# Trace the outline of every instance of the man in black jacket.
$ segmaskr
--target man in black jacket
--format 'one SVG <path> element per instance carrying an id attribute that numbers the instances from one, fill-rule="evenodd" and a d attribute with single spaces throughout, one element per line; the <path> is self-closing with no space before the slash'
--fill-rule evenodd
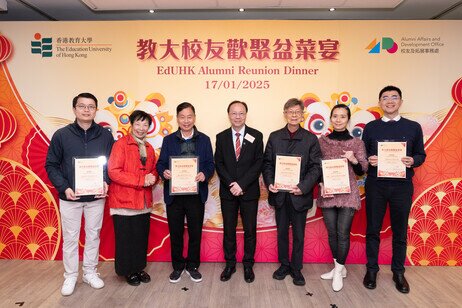
<path id="1" fill-rule="evenodd" d="M 303 265 L 303 255 L 305 231 L 307 212 L 313 205 L 312 191 L 321 173 L 321 152 L 317 137 L 300 126 L 303 116 L 303 103 L 299 100 L 294 98 L 287 101 L 284 107 L 284 115 L 287 122 L 286 126 L 279 130 L 272 132 L 269 137 L 264 154 L 263 173 L 264 181 L 269 191 L 268 203 L 275 207 L 276 215 L 278 251 L 278 257 L 281 265 L 273 274 L 273 279 L 283 280 L 289 273 L 293 279 L 293 284 L 301 286 L 305 285 L 305 280 L 301 272 Z M 300 175 L 298 183 L 284 190 L 280 190 L 275 183 L 276 155 L 300 157 Z M 293 243 L 292 256 L 289 260 L 289 227 L 290 223 L 292 225 Z"/>
<path id="2" fill-rule="evenodd" d="M 244 266 L 244 280 L 249 283 L 254 281 L 255 276 L 253 271 L 254 257 L 256 245 L 256 234 L 258 202 L 260 196 L 259 181 L 263 159 L 263 148 L 262 133 L 245 125 L 248 108 L 246 102 L 234 101 L 229 104 L 227 110 L 229 119 L 231 123 L 231 127 L 217 134 L 216 141 L 215 163 L 217 172 L 220 179 L 220 195 L 224 234 L 223 242 L 226 266 L 220 277 L 221 281 L 228 281 L 236 270 L 236 229 L 239 211 L 241 216 L 244 230 L 244 254 L 242 262 Z"/>
<path id="3" fill-rule="evenodd" d="M 108 179 L 106 164 L 104 168 L 104 190 L 101 195 L 92 195 L 76 196 L 75 189 L 75 179 L 74 158 L 84 158 L 103 157 L 107 161 L 114 141 L 111 133 L 94 122 L 97 108 L 97 100 L 95 96 L 89 93 L 81 93 L 73 99 L 73 111 L 76 117 L 75 122 L 56 131 L 51 140 L 47 155 L 45 167 L 50 180 L 55 187 L 59 194 L 60 202 L 59 201 L 63 238 L 63 262 L 65 270 L 64 276 L 65 280 L 61 290 L 62 296 L 67 296 L 73 293 L 79 273 L 79 250 L 78 246 L 82 214 L 85 216 L 85 244 L 83 262 L 83 281 L 96 289 L 104 288 L 104 282 L 100 279 L 96 269 L 98 263 L 100 239 L 99 235 L 101 230 Z"/>

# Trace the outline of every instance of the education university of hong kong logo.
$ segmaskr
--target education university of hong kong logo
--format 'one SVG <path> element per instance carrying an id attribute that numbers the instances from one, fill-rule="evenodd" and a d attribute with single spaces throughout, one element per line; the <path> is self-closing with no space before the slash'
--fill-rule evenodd
<path id="1" fill-rule="evenodd" d="M 367 49 L 368 49 L 370 54 L 376 54 L 381 53 L 382 50 L 386 50 L 389 53 L 394 53 L 398 50 L 398 46 L 396 42 L 391 38 L 387 37 L 382 37 L 382 39 L 378 41 L 376 38 L 372 41 L 369 44 L 366 48 Z"/>
<path id="2" fill-rule="evenodd" d="M 31 53 L 34 54 L 41 54 L 42 58 L 47 57 L 52 57 L 52 38 L 50 37 L 44 37 L 39 33 L 35 33 L 34 38 L 35 40 L 31 41 Z"/>

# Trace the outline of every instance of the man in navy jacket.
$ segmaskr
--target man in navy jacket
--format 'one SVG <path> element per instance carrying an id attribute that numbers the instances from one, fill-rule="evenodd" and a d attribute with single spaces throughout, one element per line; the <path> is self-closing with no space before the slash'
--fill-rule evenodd
<path id="1" fill-rule="evenodd" d="M 85 216 L 85 243 L 83 263 L 83 281 L 96 289 L 102 288 L 104 284 L 96 270 L 99 254 L 100 232 L 102 223 L 107 186 L 109 182 L 106 165 L 104 167 L 104 193 L 98 196 L 90 195 L 77 197 L 74 192 L 75 186 L 74 158 L 104 157 L 106 162 L 109 157 L 114 140 L 111 133 L 94 122 L 97 108 L 97 100 L 95 96 L 89 93 L 81 93 L 73 99 L 73 111 L 76 117 L 75 122 L 56 131 L 51 140 L 47 155 L 45 167 L 50 180 L 59 193 L 59 201 L 63 236 L 63 260 L 65 271 L 64 275 L 65 280 L 61 290 L 62 295 L 67 296 L 73 293 L 79 273 L 79 257 L 78 246 L 82 214 Z"/>
<path id="2" fill-rule="evenodd" d="M 406 256 L 408 219 L 412 203 L 413 187 L 412 178 L 414 174 L 414 168 L 423 164 L 426 156 L 424 148 L 422 128 L 418 123 L 399 116 L 399 109 L 403 103 L 401 90 L 394 86 L 387 86 L 379 92 L 379 105 L 384 113 L 382 118 L 368 123 L 365 128 L 362 138 L 364 142 L 370 166 L 368 170 L 365 186 L 366 196 L 366 212 L 367 220 L 366 241 L 367 271 L 363 281 L 364 286 L 369 289 L 376 289 L 376 277 L 379 270 L 378 257 L 380 242 L 380 233 L 387 206 L 389 204 L 391 227 L 393 235 L 392 244 L 393 254 L 391 268 L 396 289 L 403 293 L 407 293 L 411 290 L 404 276 L 404 264 Z M 377 173 L 378 159 L 378 144 L 382 141 L 406 142 L 406 156 L 401 158 L 401 162 L 406 168 L 406 174 L 404 178 L 389 178 L 379 177 Z"/>
<path id="3" fill-rule="evenodd" d="M 203 220 L 204 219 L 205 203 L 208 197 L 208 182 L 214 173 L 213 153 L 209 137 L 198 131 L 194 124 L 196 118 L 194 105 L 185 102 L 177 105 L 177 121 L 179 129 L 163 139 L 161 151 L 156 167 L 159 175 L 164 181 L 164 199 L 166 206 L 171 245 L 171 251 L 173 271 L 169 278 L 171 283 L 179 282 L 184 269 L 194 283 L 202 281 L 202 276 L 198 270 L 200 263 L 200 250 Z M 199 186 L 199 194 L 192 194 L 172 195 L 169 191 L 170 181 L 172 176 L 169 164 L 171 156 L 198 156 L 199 162 L 199 170 L 195 179 Z M 184 222 L 185 216 L 187 220 L 189 240 L 187 258 L 184 258 L 183 253 Z"/>

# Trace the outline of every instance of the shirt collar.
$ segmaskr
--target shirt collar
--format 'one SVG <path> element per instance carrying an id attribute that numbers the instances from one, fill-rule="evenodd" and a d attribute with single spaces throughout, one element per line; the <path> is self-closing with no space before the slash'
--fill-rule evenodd
<path id="1" fill-rule="evenodd" d="M 383 120 L 381 121 L 388 122 L 392 120 L 395 121 L 398 121 L 402 118 L 400 117 L 402 116 L 398 115 L 392 119 L 390 119 L 384 116 L 381 118 Z"/>
<path id="2" fill-rule="evenodd" d="M 181 130 L 180 131 L 181 136 L 184 140 L 188 140 L 193 138 L 192 137 L 194 136 L 194 128 L 193 128 L 190 136 L 186 137 L 184 136 Z"/>
<path id="3" fill-rule="evenodd" d="M 287 123 L 285 127 L 286 133 L 287 133 L 286 138 L 293 139 L 302 139 L 298 137 L 296 137 L 301 129 L 301 126 L 298 127 L 296 131 L 292 132 L 288 129 L 288 125 Z"/>
<path id="4" fill-rule="evenodd" d="M 240 131 L 235 131 L 234 128 L 231 127 L 233 136 L 235 136 L 236 133 L 240 133 L 240 136 L 244 136 L 243 135 L 245 131 L 245 124 L 241 129 Z"/>

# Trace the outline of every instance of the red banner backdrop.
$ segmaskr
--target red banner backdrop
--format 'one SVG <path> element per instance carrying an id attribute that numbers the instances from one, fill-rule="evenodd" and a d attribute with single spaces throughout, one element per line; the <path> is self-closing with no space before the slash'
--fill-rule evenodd
<path id="1" fill-rule="evenodd" d="M 49 139 L 34 119 L 30 110 L 15 87 L 7 66 L 12 47 L 10 42 L 4 36 L 0 37 L 0 259 L 35 259 L 44 260 L 61 259 L 61 232 L 57 194 L 47 177 L 44 166 Z M 462 181 L 462 78 L 455 81 L 451 92 L 453 104 L 446 116 L 426 142 L 427 159 L 424 165 L 416 170 L 414 181 L 415 193 L 409 223 L 408 262 L 413 265 L 460 265 L 462 261 Z M 161 187 L 156 187 L 153 192 L 155 202 L 152 214 L 148 261 L 170 261 L 170 246 L 167 222 L 165 218 L 165 206 L 162 201 Z M 274 212 L 267 202 L 267 192 L 261 182 L 262 193 L 259 205 L 259 213 L 256 258 L 257 262 L 277 262 L 277 257 Z M 326 231 L 319 209 L 314 208 L 307 220 L 304 262 L 329 262 L 331 258 Z M 221 215 L 219 211 L 210 211 L 220 206 L 213 206 L 206 209 L 202 246 L 202 261 L 223 261 Z M 322 103 L 311 92 L 299 95 L 305 104 L 305 120 L 301 125 L 318 135 L 326 131 L 319 131 L 315 121 L 325 118 L 332 105 L 339 101 L 353 104 L 355 99 L 347 91 L 333 95 L 332 104 Z M 351 237 L 352 243 L 348 263 L 365 263 L 365 204 L 355 216 Z M 167 112 L 159 112 L 158 108 L 164 104 L 164 97 L 158 93 L 152 93 L 141 103 L 147 111 L 156 110 L 153 133 L 162 137 L 173 131 L 169 123 L 174 118 Z M 111 105 L 100 112 L 98 122 L 105 127 L 112 119 L 105 120 L 105 113 L 117 115 L 119 131 L 115 134 L 117 138 L 127 133 L 127 125 L 121 108 L 127 108 L 127 96 L 123 91 L 115 90 L 109 101 Z M 112 221 L 107 210 L 104 217 L 100 253 L 101 259 L 111 261 L 114 257 L 114 237 Z M 387 214 L 382 233 L 380 263 L 389 263 L 391 259 L 391 229 Z M 369 121 L 379 116 L 381 111 L 374 107 L 366 110 L 356 110 L 357 117 L 353 116 L 352 129 L 361 129 Z M 210 194 L 208 203 L 215 205 L 219 204 L 217 176 L 210 183 Z M 238 260 L 243 256 L 243 232 L 239 222 L 238 241 Z M 85 241 L 81 236 L 81 247 Z"/>

